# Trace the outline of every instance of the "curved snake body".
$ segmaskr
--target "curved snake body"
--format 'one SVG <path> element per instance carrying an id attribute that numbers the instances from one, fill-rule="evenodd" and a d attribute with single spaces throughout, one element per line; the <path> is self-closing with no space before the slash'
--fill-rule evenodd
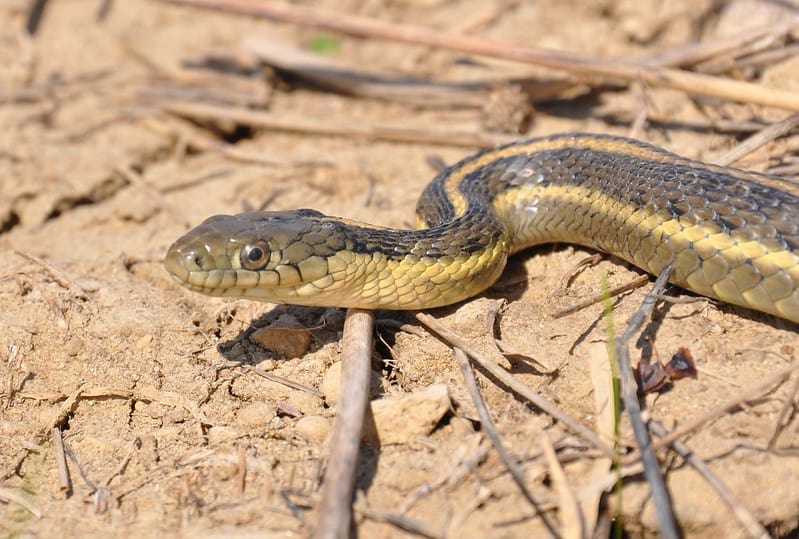
<path id="1" fill-rule="evenodd" d="M 440 173 L 421 195 L 417 210 L 420 230 L 395 230 L 328 216 L 312 210 L 252 213 L 211 217 L 170 246 L 164 265 L 177 281 L 193 290 L 211 295 L 244 297 L 263 301 L 304 305 L 394 309 L 423 309 L 454 303 L 479 293 L 496 281 L 511 254 L 530 246 L 551 242 L 574 243 L 617 256 L 656 276 L 670 263 L 675 269 L 670 282 L 696 293 L 799 322 L 799 190 L 785 180 L 683 158 L 651 145 L 622 137 L 570 134 L 522 141 L 471 156 Z"/>

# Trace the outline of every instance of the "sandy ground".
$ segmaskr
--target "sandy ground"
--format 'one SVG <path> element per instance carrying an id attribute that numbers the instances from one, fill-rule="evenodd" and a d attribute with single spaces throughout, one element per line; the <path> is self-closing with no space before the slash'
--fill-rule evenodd
<path id="1" fill-rule="evenodd" d="M 340 122 L 476 132 L 484 129 L 478 109 L 427 107 L 342 96 L 253 74 L 224 73 L 202 66 L 209 52 L 234 52 L 244 37 L 267 37 L 305 48 L 322 47 L 327 55 L 386 74 L 430 76 L 433 80 L 468 81 L 539 74 L 529 67 L 384 42 L 335 37 L 310 29 L 171 7 L 140 0 L 116 2 L 99 18 L 100 0 L 51 1 L 34 39 L 25 34 L 26 1 L 10 0 L 0 7 L 0 289 L 0 537 L 189 536 L 305 537 L 316 523 L 320 481 L 328 453 L 325 434 L 336 413 L 322 382 L 331 383 L 339 359 L 343 312 L 204 298 L 173 284 L 160 263 L 167 248 L 181 233 L 210 215 L 260 207 L 283 209 L 302 207 L 398 228 L 412 222 L 416 198 L 434 173 L 427 160 L 431 155 L 451 164 L 476 148 L 309 135 L 189 121 L 166 114 L 142 96 L 155 88 L 209 89 L 283 112 Z M 359 505 L 375 512 L 401 513 L 448 537 L 532 537 L 549 533 L 524 499 L 483 436 L 450 349 L 428 333 L 405 333 L 383 326 L 374 355 L 374 396 L 394 398 L 444 383 L 453 407 L 431 432 L 394 444 L 364 444 L 358 476 Z M 565 290 L 561 279 L 591 252 L 567 246 L 546 246 L 515 257 L 500 284 L 472 302 L 431 312 L 496 359 L 487 316 L 503 298 L 495 333 L 503 342 L 555 368 L 547 374 L 531 360 L 497 360 L 516 377 L 592 429 L 596 420 L 592 364 L 609 328 L 598 305 L 558 321 L 551 313 L 601 291 L 604 274 L 613 286 L 633 280 L 639 272 L 608 258 L 581 272 Z M 636 58 L 785 18 L 792 8 L 767 2 L 543 1 L 501 8 L 469 33 L 610 58 Z M 692 350 L 701 374 L 646 399 L 652 415 L 670 430 L 733 398 L 794 358 L 798 343 L 795 324 L 729 306 L 700 302 L 660 309 L 652 348 L 665 361 L 682 345 Z M 684 439 L 749 511 L 775 535 L 795 535 L 799 518 L 799 433 L 791 381 L 710 422 Z M 775 120 L 785 112 L 686 97 L 680 92 L 646 88 L 644 94 L 611 90 L 537 105 L 527 136 L 573 131 L 626 134 L 643 103 L 656 118 L 638 136 L 688 156 L 712 160 L 736 143 L 735 136 L 700 126 L 711 121 Z M 554 421 L 481 376 L 480 384 L 504 442 L 524 468 L 531 489 L 554 528 L 569 529 L 556 479 L 543 455 L 544 437 L 555 447 L 573 494 L 595 501 L 590 486 L 610 473 L 597 452 Z M 746 533 L 717 493 L 680 458 L 661 453 L 678 520 L 687 537 L 746 537 Z M 483 11 L 488 3 L 475 1 L 370 0 L 346 3 L 353 13 L 448 29 Z M 253 326 L 264 326 L 286 313 L 311 330 L 311 348 L 300 357 L 286 358 L 240 343 Z M 634 537 L 656 534 L 657 522 L 645 482 L 637 474 L 625 479 L 622 496 L 604 496 L 602 506 L 623 515 L 625 529 Z M 742 75 L 799 92 L 799 62 L 790 57 Z M 752 154 L 741 165 L 762 170 L 797 150 L 799 138 L 789 136 Z M 70 460 L 71 490 L 60 486 L 50 426 L 60 424 Z M 402 537 L 410 534 L 363 512 L 356 515 L 359 537 Z M 623 328 L 645 295 L 642 289 L 616 299 L 612 321 Z M 247 162 L 196 146 L 215 137 L 260 160 Z M 301 391 L 256 375 L 253 368 L 322 391 Z M 413 323 L 412 315 L 388 312 L 378 317 Z M 629 427 L 622 424 L 623 443 L 632 445 Z M 11 500 L 21 496 L 40 516 Z M 780 413 L 792 398 L 794 406 L 782 421 Z"/>

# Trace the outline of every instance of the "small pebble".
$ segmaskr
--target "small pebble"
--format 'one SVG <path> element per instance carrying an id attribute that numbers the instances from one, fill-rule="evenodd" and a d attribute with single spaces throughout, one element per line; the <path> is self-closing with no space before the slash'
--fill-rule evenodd
<path id="1" fill-rule="evenodd" d="M 295 432 L 301 437 L 309 441 L 320 445 L 326 442 L 331 432 L 331 421 L 324 417 L 316 415 L 309 415 L 298 419 L 295 425 Z"/>
<path id="2" fill-rule="evenodd" d="M 268 424 L 276 415 L 276 407 L 262 401 L 254 401 L 244 406 L 237 411 L 235 422 L 238 425 L 248 427 L 259 427 Z"/>
<path id="3" fill-rule="evenodd" d="M 325 373 L 319 388 L 324 395 L 324 398 L 327 405 L 331 406 L 335 404 L 337 400 L 339 392 L 342 366 L 341 362 L 339 361 L 330 366 Z"/>
<path id="4" fill-rule="evenodd" d="M 222 426 L 216 426 L 210 428 L 207 433 L 209 444 L 214 445 L 229 441 L 236 438 L 241 434 L 233 428 Z"/>
<path id="5" fill-rule="evenodd" d="M 317 413 L 321 408 L 323 403 L 320 397 L 301 391 L 293 391 L 289 396 L 286 402 L 287 404 L 297 410 L 303 415 L 311 415 Z"/>
<path id="6" fill-rule="evenodd" d="M 311 342 L 311 333 L 292 315 L 284 314 L 267 327 L 255 330 L 249 337 L 250 341 L 287 359 L 297 358 L 305 354 L 309 349 Z"/>
<path id="7" fill-rule="evenodd" d="M 421 436 L 426 436 L 432 432 L 444 416 L 451 408 L 451 401 L 447 386 L 442 384 L 437 384 L 400 398 L 390 398 L 378 400 L 371 402 L 371 409 L 374 420 L 372 429 L 368 420 L 365 426 L 366 430 L 364 436 L 369 441 L 377 441 L 381 445 L 410 443 Z"/>

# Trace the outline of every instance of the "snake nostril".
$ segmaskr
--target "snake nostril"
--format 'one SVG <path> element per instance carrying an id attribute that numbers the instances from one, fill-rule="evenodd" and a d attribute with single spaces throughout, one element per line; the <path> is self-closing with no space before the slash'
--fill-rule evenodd
<path id="1" fill-rule="evenodd" d="M 204 266 L 205 262 L 205 258 L 202 254 L 195 252 L 189 252 L 184 255 L 185 266 L 188 270 L 194 271 L 201 270 Z"/>

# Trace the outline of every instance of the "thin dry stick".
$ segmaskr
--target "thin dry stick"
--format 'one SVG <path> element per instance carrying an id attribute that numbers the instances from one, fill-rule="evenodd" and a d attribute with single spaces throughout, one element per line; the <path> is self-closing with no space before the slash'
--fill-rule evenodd
<path id="1" fill-rule="evenodd" d="M 358 503 L 355 507 L 355 511 L 367 518 L 374 521 L 392 525 L 411 534 L 430 539 L 446 539 L 445 534 L 433 529 L 431 525 L 427 523 L 404 515 L 400 513 L 396 513 L 376 510 L 366 507 L 364 503 Z"/>
<path id="2" fill-rule="evenodd" d="M 68 496 L 72 493 L 72 486 L 69 471 L 67 466 L 61 429 L 57 426 L 51 428 L 51 435 L 54 447 L 54 452 L 56 460 L 58 473 L 60 491 Z"/>
<path id="3" fill-rule="evenodd" d="M 371 125 L 354 122 L 328 121 L 306 116 L 273 113 L 254 110 L 242 107 L 230 107 L 205 104 L 158 100 L 152 104 L 175 115 L 198 119 L 231 121 L 244 125 L 263 127 L 274 130 L 334 136 L 341 135 L 395 141 L 487 148 L 518 140 L 518 137 L 505 136 L 496 134 L 413 129 L 393 126 Z"/>
<path id="4" fill-rule="evenodd" d="M 385 100 L 407 102 L 425 106 L 470 107 L 483 107 L 488 89 L 488 85 L 464 85 L 432 83 L 422 79 L 400 78 L 393 78 L 378 72 L 367 70 L 360 66 L 336 60 L 276 41 L 260 38 L 251 38 L 244 42 L 243 47 L 265 64 L 312 83 L 317 87 L 348 95 Z"/>
<path id="5" fill-rule="evenodd" d="M 57 268 L 43 259 L 30 253 L 14 250 L 15 253 L 40 266 L 57 284 L 66 289 L 74 296 L 81 299 L 88 299 L 88 294 L 83 288 Z"/>
<path id="6" fill-rule="evenodd" d="M 324 393 L 284 377 L 258 369 L 250 365 L 244 365 L 243 367 L 246 371 L 276 383 L 320 398 L 324 398 Z"/>
<path id="7" fill-rule="evenodd" d="M 648 275 L 643 275 L 629 282 L 612 289 L 607 293 L 598 294 L 592 297 L 572 305 L 563 308 L 552 314 L 553 318 L 561 318 L 600 302 L 604 300 L 608 297 L 614 297 L 626 292 L 639 288 L 649 282 L 651 277 Z"/>
<path id="8" fill-rule="evenodd" d="M 632 318 L 623 334 L 617 337 L 615 345 L 621 380 L 622 397 L 631 422 L 644 467 L 644 474 L 650 486 L 658 517 L 661 534 L 666 538 L 675 539 L 680 538 L 669 494 L 662 476 L 659 463 L 652 447 L 652 441 L 643 418 L 638 397 L 638 386 L 633 371 L 629 354 L 628 343 L 641 328 L 651 313 L 657 300 L 648 295 L 643 301 L 640 308 Z M 661 273 L 655 283 L 652 292 L 658 294 L 662 293 L 673 270 L 673 266 L 667 266 Z"/>
<path id="9" fill-rule="evenodd" d="M 540 505 L 534 498 L 527 487 L 523 469 L 513 457 L 506 450 L 499 435 L 496 430 L 489 412 L 483 399 L 467 356 L 464 351 L 456 347 L 453 349 L 465 382 L 480 419 L 481 425 L 508 471 L 524 497 L 531 505 L 553 536 L 558 536 L 555 529 L 541 510 Z"/>
<path id="10" fill-rule="evenodd" d="M 353 491 L 361 436 L 368 399 L 374 316 L 370 310 L 349 309 L 346 316 L 342 340 L 342 363 L 341 382 L 337 404 L 337 413 L 330 446 L 330 458 L 324 476 L 318 528 L 314 532 L 314 539 L 348 539 L 350 531 Z"/>
<path id="11" fill-rule="evenodd" d="M 791 412 L 796 410 L 796 403 L 793 402 L 799 390 L 799 377 L 797 377 L 787 395 L 784 402 L 777 419 L 774 424 L 774 428 L 769 439 L 768 448 L 770 449 L 774 449 L 780 435 L 788 424 L 786 420 Z"/>
<path id="12" fill-rule="evenodd" d="M 700 458 L 685 443 L 675 440 L 671 445 L 672 449 L 681 456 L 718 492 L 721 498 L 730 508 L 735 516 L 745 529 L 751 538 L 766 539 L 770 537 L 768 533 L 727 487 L 719 477 L 712 471 L 704 460 Z M 660 422 L 652 420 L 649 424 L 652 432 L 661 437 L 667 435 L 667 430 Z"/>
<path id="13" fill-rule="evenodd" d="M 161 191 L 128 165 L 116 165 L 113 168 L 116 173 L 135 186 L 141 189 L 168 215 L 176 219 L 179 223 L 188 228 L 192 225 L 191 221 L 185 214 L 181 208 L 166 201 Z"/>
<path id="14" fill-rule="evenodd" d="M 29 500 L 21 492 L 0 486 L 0 500 L 16 503 L 27 510 L 32 514 L 38 518 L 42 518 L 42 510 Z"/>
<path id="15" fill-rule="evenodd" d="M 469 344 L 465 339 L 442 324 L 428 314 L 419 312 L 414 317 L 440 338 L 452 346 L 462 350 L 493 376 L 513 391 L 526 399 L 539 409 L 558 420 L 574 433 L 592 445 L 607 456 L 613 458 L 615 454 L 613 448 L 601 440 L 593 431 L 586 427 L 532 390 L 517 380 L 498 365 L 486 359 Z"/>
<path id="16" fill-rule="evenodd" d="M 799 123 L 799 113 L 795 113 L 780 121 L 765 128 L 749 137 L 717 159 L 716 163 L 720 165 L 726 166 L 736 162 L 746 155 L 759 148 L 771 141 L 787 134 L 795 128 Z"/>
<path id="17" fill-rule="evenodd" d="M 333 31 L 360 37 L 371 37 L 440 48 L 478 55 L 537 65 L 582 76 L 592 76 L 629 81 L 640 80 L 651 86 L 677 89 L 691 94 L 708 96 L 799 111 L 799 94 L 791 91 L 768 88 L 755 84 L 688 72 L 677 69 L 660 68 L 642 64 L 606 61 L 548 49 L 514 45 L 499 41 L 449 34 L 424 27 L 388 22 L 326 10 L 271 2 L 267 3 L 248 0 L 159 0 L 165 3 L 218 10 L 227 12 L 260 17 Z M 797 19 L 786 22 L 789 27 L 797 24 Z"/>
<path id="18" fill-rule="evenodd" d="M 720 55 L 733 52 L 753 42 L 758 41 L 766 36 L 773 37 L 779 37 L 791 31 L 793 25 L 789 23 L 782 26 L 770 24 L 743 31 L 734 35 L 726 36 L 697 43 L 691 43 L 662 53 L 658 53 L 641 59 L 640 63 L 656 66 L 683 66 L 694 65 Z"/>

